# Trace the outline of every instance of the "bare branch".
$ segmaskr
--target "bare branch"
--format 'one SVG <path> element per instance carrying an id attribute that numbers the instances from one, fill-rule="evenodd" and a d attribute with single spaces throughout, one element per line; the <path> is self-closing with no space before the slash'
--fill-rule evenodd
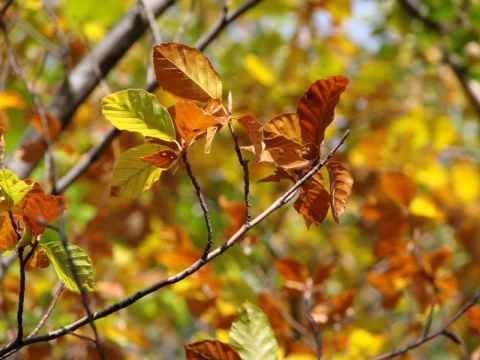
<path id="1" fill-rule="evenodd" d="M 47 310 L 35 329 L 33 330 L 31 334 L 26 337 L 29 338 L 34 336 L 37 335 L 37 334 L 43 326 L 51 314 L 58 300 L 60 295 L 65 288 L 65 287 L 64 283 L 61 283 L 56 292 Z"/>

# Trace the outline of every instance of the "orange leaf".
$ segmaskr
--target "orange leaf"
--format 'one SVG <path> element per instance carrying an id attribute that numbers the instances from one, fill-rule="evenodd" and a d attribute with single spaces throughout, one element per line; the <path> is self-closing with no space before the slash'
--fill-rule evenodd
<path id="1" fill-rule="evenodd" d="M 380 185 L 383 191 L 388 197 L 402 205 L 407 206 L 411 201 L 414 197 L 416 192 L 416 187 L 410 178 L 402 174 L 396 173 L 388 173 L 384 174 L 380 180 Z"/>
<path id="2" fill-rule="evenodd" d="M 298 213 L 302 214 L 308 227 L 312 223 L 318 226 L 324 219 L 329 209 L 330 197 L 328 193 L 324 188 L 323 184 L 323 180 L 320 173 L 317 173 L 310 178 L 299 188 L 299 198 L 295 201 L 294 206 Z"/>
<path id="3" fill-rule="evenodd" d="M 275 266 L 279 274 L 286 280 L 295 281 L 301 283 L 305 283 L 308 276 L 308 269 L 301 263 L 297 260 L 293 258 L 282 258 L 275 261 Z"/>
<path id="4" fill-rule="evenodd" d="M 8 215 L 4 216 L 3 214 L 0 218 L 4 220 L 0 228 L 0 249 L 5 250 L 14 245 L 19 241 L 19 239 L 13 227 Z M 17 225 L 18 221 L 22 219 L 21 215 L 17 214 L 14 214 L 14 220 Z"/>
<path id="5" fill-rule="evenodd" d="M 172 42 L 154 46 L 153 56 L 154 68 L 157 80 L 162 88 L 174 96 L 186 100 L 198 101 L 204 103 L 211 99 L 221 98 L 222 94 L 222 85 L 221 80 L 208 58 L 203 55 L 200 51 L 192 47 L 182 44 Z"/>
<path id="6" fill-rule="evenodd" d="M 24 143 L 15 151 L 14 155 L 24 161 L 30 163 L 34 163 L 37 161 L 43 156 L 46 149 L 46 146 L 44 142 L 30 142 L 28 141 Z"/>
<path id="7" fill-rule="evenodd" d="M 180 135 L 186 142 L 189 147 L 192 144 L 201 137 L 204 136 L 208 128 L 214 126 L 220 126 L 215 117 L 192 103 L 188 102 L 177 102 L 174 106 L 172 110 L 173 119 L 177 130 Z"/>
<path id="8" fill-rule="evenodd" d="M 239 360 L 241 359 L 237 352 L 230 347 L 230 345 L 217 341 L 204 340 L 204 341 L 194 343 L 186 345 L 185 348 L 187 360 Z"/>
<path id="9" fill-rule="evenodd" d="M 47 112 L 45 114 L 46 126 L 48 131 L 49 137 L 49 141 L 54 141 L 61 129 L 61 122 L 51 114 Z M 42 122 L 40 115 L 36 114 L 31 117 L 31 124 L 39 133 L 45 140 L 45 129 Z"/>
<path id="10" fill-rule="evenodd" d="M 297 114 L 299 115 L 301 127 L 304 135 L 302 137 L 310 142 L 319 146 L 324 138 L 325 130 L 333 120 L 335 107 L 338 103 L 341 95 L 345 90 L 349 82 L 347 78 L 341 75 L 330 77 L 324 80 L 318 80 L 304 93 L 297 106 Z"/>
<path id="11" fill-rule="evenodd" d="M 344 317 L 348 310 L 352 307 L 354 298 L 356 293 L 355 290 L 349 289 L 336 296 L 332 300 L 332 311 L 331 315 L 335 321 L 339 321 L 343 317 Z"/>
<path id="12" fill-rule="evenodd" d="M 354 181 L 352 176 L 343 166 L 340 162 L 334 161 L 326 163 L 330 178 L 330 200 L 333 217 L 337 223 L 341 223 L 339 218 L 344 211 L 351 194 Z"/>
<path id="13" fill-rule="evenodd" d="M 477 304 L 472 307 L 468 310 L 466 315 L 468 324 L 472 330 L 473 330 L 478 333 L 480 333 L 480 305 Z"/>
<path id="14" fill-rule="evenodd" d="M 265 145 L 264 151 L 268 151 L 272 158 L 274 166 L 290 169 L 299 169 L 309 167 L 320 153 L 317 145 L 310 143 L 305 144 L 302 138 L 302 130 L 300 126 L 298 115 L 293 113 L 287 113 L 278 116 L 268 122 L 262 129 L 263 141 Z"/>
<path id="15" fill-rule="evenodd" d="M 37 268 L 45 268 L 49 266 L 50 265 L 50 261 L 45 252 L 42 246 L 38 246 L 35 251 L 33 255 L 27 263 L 25 268 L 28 272 Z"/>
<path id="16" fill-rule="evenodd" d="M 325 280 L 329 278 L 332 272 L 335 265 L 336 264 L 332 263 L 330 264 L 325 266 L 321 266 L 317 268 L 316 267 L 315 273 L 313 277 L 314 281 L 312 282 L 316 285 L 322 284 Z"/>
<path id="17" fill-rule="evenodd" d="M 45 226 L 44 224 L 48 223 L 56 219 L 66 210 L 67 206 L 66 199 L 61 196 L 49 195 L 45 194 L 41 186 L 37 183 L 35 183 L 33 188 L 28 193 L 20 202 L 18 206 L 24 210 L 24 220 L 26 225 L 32 229 L 33 234 L 37 236 L 43 233 Z"/>
<path id="18" fill-rule="evenodd" d="M 252 115 L 244 115 L 239 118 L 238 122 L 245 130 L 251 141 L 253 148 L 249 147 L 244 148 L 255 153 L 259 162 L 267 162 L 273 164 L 275 163 L 271 156 L 269 152 L 263 150 L 264 147 L 262 129 L 262 124 L 258 121 L 256 117 Z"/>
<path id="19" fill-rule="evenodd" d="M 178 154 L 171 150 L 167 149 L 158 151 L 151 155 L 140 157 L 141 160 L 147 163 L 149 163 L 163 169 L 169 169 L 178 159 Z"/>
<path id="20" fill-rule="evenodd" d="M 226 212 L 229 216 L 233 227 L 225 228 L 224 233 L 227 238 L 230 238 L 245 222 L 246 212 L 246 208 L 244 203 L 230 203 L 223 195 L 220 196 L 218 201 L 220 208 Z"/>

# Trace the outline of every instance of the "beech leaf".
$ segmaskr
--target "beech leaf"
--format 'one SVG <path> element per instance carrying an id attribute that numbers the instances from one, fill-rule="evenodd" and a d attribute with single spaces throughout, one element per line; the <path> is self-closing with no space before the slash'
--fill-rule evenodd
<path id="1" fill-rule="evenodd" d="M 142 89 L 129 89 L 123 91 L 117 92 L 107 96 L 102 99 L 102 112 L 107 119 L 111 121 L 114 126 L 121 130 L 126 130 L 134 132 L 138 132 L 145 136 L 149 136 L 168 141 L 175 141 L 175 132 L 171 118 L 167 110 L 159 104 L 157 98 L 152 94 Z"/>
<path id="2" fill-rule="evenodd" d="M 25 182 L 20 180 L 15 173 L 8 169 L 0 169 L 0 181 L 1 195 L 7 199 L 11 199 L 14 205 L 18 204 L 23 197 L 33 188 L 33 184 L 28 184 Z"/>
<path id="3" fill-rule="evenodd" d="M 256 360 L 277 360 L 278 344 L 267 317 L 259 308 L 249 302 L 245 302 L 237 313 L 234 321 L 230 330 L 230 344 L 240 355 L 241 359 Z"/>
<path id="4" fill-rule="evenodd" d="M 349 82 L 348 78 L 339 74 L 338 76 L 332 76 L 326 79 L 321 79 L 312 84 L 308 90 L 304 93 L 297 106 L 297 113 L 299 117 L 304 139 L 319 146 L 324 139 L 325 130 L 333 120 L 335 107 L 338 103 L 341 95 L 345 90 Z"/>
<path id="5" fill-rule="evenodd" d="M 331 161 L 326 164 L 329 173 L 330 181 L 330 200 L 331 208 L 334 219 L 337 223 L 340 223 L 340 217 L 344 211 L 351 195 L 354 181 L 352 175 L 343 166 L 340 162 L 335 161 Z"/>
<path id="6" fill-rule="evenodd" d="M 239 360 L 241 359 L 237 352 L 230 347 L 230 345 L 223 343 L 219 341 L 214 341 L 207 340 L 199 342 L 192 343 L 185 346 L 187 360 Z"/>
<path id="7" fill-rule="evenodd" d="M 157 144 L 143 144 L 122 153 L 114 169 L 113 177 L 110 183 L 111 187 L 111 196 L 128 199 L 136 197 L 142 192 L 148 189 L 159 179 L 163 169 L 142 160 L 141 158 L 150 156 L 156 152 L 166 149 L 162 146 Z"/>
<path id="8" fill-rule="evenodd" d="M 299 195 L 294 204 L 294 208 L 304 217 L 307 227 L 310 227 L 311 223 L 317 226 L 323 221 L 328 212 L 330 201 L 330 197 L 323 184 L 323 180 L 319 172 L 306 181 L 299 189 Z"/>
<path id="9" fill-rule="evenodd" d="M 169 42 L 155 46 L 153 52 L 153 60 L 155 73 L 157 80 L 162 88 L 174 96 L 182 99 L 196 101 L 204 103 L 211 99 L 222 98 L 222 85 L 220 77 L 213 67 L 208 58 L 197 49 L 186 45 L 173 42 Z"/>
<path id="10" fill-rule="evenodd" d="M 54 242 L 50 242 L 40 245 L 45 251 L 48 258 L 53 265 L 59 279 L 64 282 L 66 287 L 73 292 L 80 293 L 81 291 L 75 280 L 67 253 L 61 241 L 56 241 Z M 81 286 L 88 291 L 95 291 L 96 289 L 93 277 L 93 270 L 91 261 L 85 251 L 73 244 L 68 243 L 67 246 L 71 258 Z"/>
<path id="11" fill-rule="evenodd" d="M 383 191 L 388 197 L 402 205 L 406 206 L 412 201 L 415 196 L 416 192 L 416 187 L 412 180 L 408 177 L 402 174 L 392 172 L 384 174 L 380 180 L 380 184 Z"/>

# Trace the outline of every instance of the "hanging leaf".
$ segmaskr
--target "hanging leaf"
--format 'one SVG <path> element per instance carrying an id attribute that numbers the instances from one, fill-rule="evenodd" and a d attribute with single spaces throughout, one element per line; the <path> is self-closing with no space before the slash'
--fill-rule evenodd
<path id="1" fill-rule="evenodd" d="M 67 208 L 67 202 L 65 198 L 61 196 L 57 196 L 46 194 L 41 186 L 37 183 L 32 183 L 33 187 L 27 195 L 21 201 L 18 206 L 23 209 L 23 218 L 27 226 L 31 228 L 33 234 L 37 236 L 42 234 L 45 229 L 45 225 L 59 217 Z"/>
<path id="2" fill-rule="evenodd" d="M 64 248 L 62 242 L 56 241 L 40 245 L 44 250 L 51 263 L 52 263 L 59 279 L 64 282 L 66 287 L 73 292 L 80 293 L 80 287 L 76 284 L 68 258 L 68 255 Z M 87 254 L 82 249 L 75 245 L 68 243 L 67 247 L 80 283 L 79 285 L 88 291 L 95 291 L 96 289 L 93 277 L 93 270 L 91 262 Z"/>
<path id="3" fill-rule="evenodd" d="M 157 98 L 152 94 L 142 89 L 128 89 L 128 90 L 117 92 L 107 96 L 102 99 L 102 112 L 107 119 L 111 121 L 114 126 L 121 130 L 126 130 L 134 132 L 138 132 L 145 136 L 149 136 L 167 141 L 175 141 L 175 132 L 171 118 L 167 110 L 159 104 Z"/>
<path id="4" fill-rule="evenodd" d="M 304 93 L 297 106 L 297 113 L 300 119 L 300 125 L 302 129 L 304 139 L 319 146 L 324 139 L 325 130 L 333 120 L 335 107 L 338 103 L 341 95 L 345 90 L 349 82 L 347 77 L 339 75 L 323 79 L 318 80 Z"/>
<path id="5" fill-rule="evenodd" d="M 33 255 L 27 263 L 25 268 L 27 271 L 31 271 L 35 269 L 45 268 L 49 266 L 50 265 L 50 261 L 48 257 L 45 252 L 45 250 L 43 246 L 37 246 Z"/>
<path id="6" fill-rule="evenodd" d="M 159 179 L 163 169 L 142 160 L 141 157 L 147 157 L 157 152 L 166 149 L 160 145 L 154 144 L 143 144 L 122 153 L 115 167 L 112 179 L 110 183 L 111 187 L 111 196 L 127 199 L 133 198 L 137 196 L 142 192 L 148 189 Z"/>
<path id="7" fill-rule="evenodd" d="M 241 359 L 237 352 L 230 347 L 230 345 L 223 343 L 219 341 L 212 341 L 206 340 L 204 341 L 198 342 L 186 345 L 185 348 L 187 360 L 239 360 Z"/>
<path id="8" fill-rule="evenodd" d="M 208 128 L 215 126 L 221 126 L 213 115 L 206 112 L 191 102 L 182 101 L 175 104 L 172 110 L 172 112 L 176 128 L 179 134 L 186 142 L 188 147 L 191 145 L 197 140 L 205 135 Z"/>
<path id="9" fill-rule="evenodd" d="M 277 356 L 278 346 L 277 341 L 266 316 L 259 308 L 249 302 L 245 302 L 237 313 L 236 317 L 232 325 L 230 332 L 230 344 L 240 355 L 241 359 L 257 360 L 276 360 Z"/>
<path id="10" fill-rule="evenodd" d="M 33 184 L 29 184 L 23 181 L 21 181 L 15 173 L 8 169 L 0 169 L 0 180 L 1 196 L 7 199 L 10 198 L 13 202 L 14 205 L 18 204 L 23 197 L 33 188 Z"/>
<path id="11" fill-rule="evenodd" d="M 340 162 L 335 161 L 331 161 L 326 164 L 329 173 L 330 181 L 330 201 L 332 213 L 334 218 L 337 223 L 340 223 L 340 217 L 344 211 L 351 195 L 353 185 L 354 181 L 352 176 L 343 166 Z"/>
<path id="12" fill-rule="evenodd" d="M 153 59 L 155 74 L 158 82 L 163 89 L 176 97 L 186 100 L 198 101 L 204 103 L 211 99 L 222 98 L 222 85 L 220 77 L 214 69 L 208 58 L 203 55 L 200 51 L 192 47 L 182 44 L 171 42 L 155 46 L 153 52 Z"/>
<path id="13" fill-rule="evenodd" d="M 323 221 L 328 212 L 330 201 L 330 197 L 323 184 L 323 180 L 320 173 L 317 173 L 309 179 L 300 187 L 298 199 L 294 202 L 294 208 L 304 217 L 307 227 L 309 228 L 312 222 L 316 227 Z"/>

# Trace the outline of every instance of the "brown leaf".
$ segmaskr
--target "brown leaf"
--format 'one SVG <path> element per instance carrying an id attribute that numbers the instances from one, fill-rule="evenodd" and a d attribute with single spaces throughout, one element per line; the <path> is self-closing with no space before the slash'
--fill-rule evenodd
<path id="1" fill-rule="evenodd" d="M 14 245 L 17 244 L 18 240 L 19 240 L 17 234 L 16 234 L 8 215 L 4 219 L 3 223 L 0 228 L 0 249 L 5 250 Z M 14 213 L 14 220 L 17 225 L 18 221 L 22 219 L 22 215 Z M 3 219 L 3 214 L 2 217 Z"/>
<path id="2" fill-rule="evenodd" d="M 332 310 L 331 314 L 334 320 L 338 321 L 345 316 L 347 312 L 353 305 L 353 301 L 355 297 L 356 293 L 354 289 L 349 289 L 336 296 L 332 300 Z"/>
<path id="3" fill-rule="evenodd" d="M 45 252 L 42 246 L 38 246 L 35 251 L 33 255 L 27 263 L 25 267 L 26 270 L 29 271 L 39 268 L 45 268 L 49 266 L 50 265 L 50 261 Z"/>
<path id="4" fill-rule="evenodd" d="M 295 201 L 294 206 L 298 213 L 302 214 L 308 227 L 313 223 L 317 227 L 324 219 L 328 212 L 330 201 L 330 197 L 323 184 L 323 180 L 320 173 L 318 172 L 310 178 L 299 188 L 299 198 Z"/>
<path id="5" fill-rule="evenodd" d="M 33 234 L 37 236 L 43 233 L 46 224 L 58 218 L 67 208 L 67 203 L 65 197 L 45 194 L 42 188 L 38 183 L 34 183 L 34 186 L 20 202 L 18 206 L 24 210 L 24 220 L 26 225 L 32 229 Z"/>
<path id="6" fill-rule="evenodd" d="M 340 95 L 344 92 L 349 81 L 345 76 L 339 75 L 330 77 L 324 80 L 318 80 L 304 93 L 297 106 L 297 113 L 299 116 L 304 139 L 319 146 L 324 139 L 325 130 L 333 120 L 334 116 L 334 110 L 340 99 Z"/>
<path id="7" fill-rule="evenodd" d="M 301 283 L 305 283 L 308 276 L 308 269 L 301 263 L 297 260 L 293 258 L 283 258 L 275 260 L 275 266 L 278 272 L 285 280 L 294 281 Z"/>
<path id="8" fill-rule="evenodd" d="M 330 178 L 330 200 L 333 217 L 337 223 L 340 223 L 340 217 L 344 211 L 349 199 L 350 198 L 354 181 L 352 175 L 343 166 L 340 162 L 335 161 L 331 161 L 326 164 Z"/>
<path id="9" fill-rule="evenodd" d="M 380 181 L 380 185 L 383 191 L 388 197 L 402 205 L 407 206 L 411 201 L 414 197 L 416 192 L 416 187 L 410 178 L 402 174 L 398 173 L 386 173 L 381 177 Z"/>
<path id="10" fill-rule="evenodd" d="M 468 324 L 473 331 L 480 334 L 480 305 L 477 304 L 472 307 L 467 311 L 466 315 Z"/>
<path id="11" fill-rule="evenodd" d="M 335 262 L 324 266 L 320 266 L 315 269 L 315 272 L 313 278 L 313 283 L 316 285 L 322 284 L 323 282 L 329 278 L 332 272 L 335 265 Z"/>
<path id="12" fill-rule="evenodd" d="M 178 153 L 168 149 L 164 149 L 156 152 L 154 154 L 142 157 L 139 158 L 146 163 L 149 163 L 159 168 L 165 169 L 169 169 L 178 159 Z"/>
<path id="13" fill-rule="evenodd" d="M 220 208 L 226 212 L 229 216 L 232 226 L 224 229 L 224 233 L 227 238 L 230 238 L 245 222 L 246 212 L 246 208 L 244 203 L 232 203 L 227 200 L 225 196 L 220 196 L 218 201 Z"/>
<path id="14" fill-rule="evenodd" d="M 49 140 L 51 141 L 55 140 L 61 129 L 61 124 L 60 120 L 54 117 L 54 116 L 47 112 L 45 115 L 46 124 L 48 131 L 49 136 Z M 45 138 L 45 129 L 42 122 L 40 115 L 36 114 L 31 117 L 31 124 L 39 133 L 44 140 Z"/>
<path id="15" fill-rule="evenodd" d="M 40 159 L 44 154 L 46 147 L 45 143 L 41 142 L 30 142 L 26 141 L 28 142 L 23 143 L 20 148 L 14 151 L 14 156 L 19 158 L 24 161 L 30 163 L 34 163 Z"/>
<path id="16" fill-rule="evenodd" d="M 222 85 L 220 77 L 213 67 L 208 58 L 203 55 L 200 51 L 192 47 L 182 44 L 171 42 L 154 46 L 153 56 L 154 68 L 157 80 L 162 88 L 174 96 L 182 99 L 196 101 L 204 103 L 211 99 L 222 98 Z"/>
<path id="17" fill-rule="evenodd" d="M 213 115 L 206 112 L 192 103 L 188 102 L 177 102 L 174 106 L 171 113 L 172 113 L 176 129 L 179 134 L 186 142 L 188 147 L 197 140 L 205 135 L 208 128 L 214 126 L 221 126 Z"/>
<path id="18" fill-rule="evenodd" d="M 204 341 L 189 344 L 185 346 L 187 360 L 239 360 L 241 359 L 237 352 L 230 347 L 230 345 L 217 341 L 204 340 Z"/>
<path id="19" fill-rule="evenodd" d="M 262 135 L 262 125 L 255 116 L 251 115 L 245 115 L 238 118 L 238 122 L 245 130 L 250 139 L 251 142 L 254 148 L 254 152 L 259 159 L 263 150 Z"/>
<path id="20" fill-rule="evenodd" d="M 293 113 L 288 113 L 277 116 L 262 127 L 263 142 L 265 145 L 264 151 L 268 152 L 272 158 L 274 166 L 290 169 L 302 169 L 310 166 L 319 154 L 319 149 L 317 145 L 305 142 L 302 137 L 302 130 L 300 124 L 298 115 Z"/>

